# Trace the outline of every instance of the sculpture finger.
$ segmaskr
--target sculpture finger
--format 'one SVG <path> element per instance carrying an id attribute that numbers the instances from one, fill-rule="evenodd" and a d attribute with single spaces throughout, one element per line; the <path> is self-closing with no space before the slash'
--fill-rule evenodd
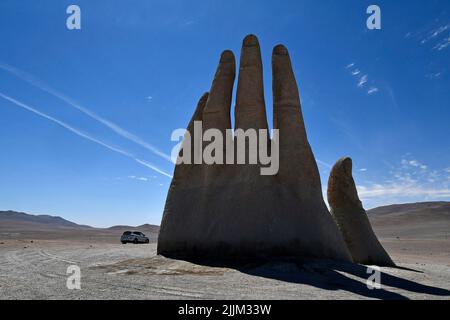
<path id="1" fill-rule="evenodd" d="M 283 45 L 278 45 L 273 49 L 272 62 L 273 84 L 274 116 L 274 128 L 280 129 L 280 144 L 283 143 L 285 148 L 297 148 L 299 144 L 303 144 L 307 143 L 307 139 L 305 127 L 301 111 L 301 107 L 297 84 L 292 68 L 291 62 L 288 51 Z"/>
<path id="2" fill-rule="evenodd" d="M 209 96 L 209 92 L 205 92 L 202 96 L 199 101 L 192 117 L 188 125 L 187 130 L 188 131 L 189 131 L 191 135 L 194 133 L 194 122 L 197 121 L 202 121 L 203 117 L 203 112 L 207 102 Z"/>
<path id="3" fill-rule="evenodd" d="M 303 118 L 301 111 L 301 105 L 297 86 L 288 51 L 283 45 L 279 45 L 274 48 L 272 58 L 273 86 L 274 114 L 274 128 L 279 130 L 279 142 L 280 164 L 279 177 L 285 181 L 289 181 L 299 185 L 300 192 L 304 185 L 309 185 L 310 188 L 317 189 L 321 188 L 320 178 L 316 162 L 308 141 Z"/>
<path id="4" fill-rule="evenodd" d="M 200 132 L 195 132 L 194 127 L 195 122 L 202 121 L 203 115 L 203 111 L 205 107 L 209 94 L 210 93 L 205 93 L 200 99 L 195 110 L 193 115 L 187 127 L 185 135 L 183 139 L 181 150 L 178 156 L 178 161 L 181 163 L 176 166 L 174 174 L 174 182 L 180 177 L 185 177 L 191 175 L 192 171 L 196 169 L 193 165 L 195 158 L 200 159 L 201 155 L 202 137 Z M 181 157 L 184 160 L 189 162 L 187 163 L 181 162 Z M 191 177 L 190 179 L 195 179 L 195 177 Z M 188 155 L 184 154 L 189 151 Z"/>
<path id="5" fill-rule="evenodd" d="M 331 207 L 331 212 L 335 219 L 351 254 L 354 262 L 366 264 L 373 264 L 381 266 L 396 266 L 379 241 L 372 228 L 366 212 L 361 203 L 352 174 L 352 159 L 345 157 L 337 161 L 331 171 L 328 183 L 328 201 Z"/>
<path id="6" fill-rule="evenodd" d="M 206 130 L 212 128 L 223 130 L 231 128 L 230 114 L 230 110 L 233 86 L 235 77 L 235 59 L 233 53 L 227 50 L 222 53 L 220 60 L 211 88 L 210 93 L 203 112 L 203 129 Z"/>

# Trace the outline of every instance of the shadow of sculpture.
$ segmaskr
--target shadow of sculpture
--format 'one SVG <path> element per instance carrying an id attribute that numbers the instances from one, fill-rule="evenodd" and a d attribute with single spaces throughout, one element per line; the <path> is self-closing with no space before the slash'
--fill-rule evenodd
<path id="1" fill-rule="evenodd" d="M 367 280 L 373 272 L 368 272 L 368 266 L 351 263 L 343 263 L 331 261 L 304 261 L 300 262 L 294 259 L 285 259 L 273 261 L 248 262 L 240 261 L 195 260 L 189 259 L 189 262 L 214 267 L 230 268 L 248 275 L 281 281 L 296 284 L 308 285 L 316 288 L 331 291 L 344 291 L 367 298 L 386 300 L 408 300 L 409 298 L 396 291 L 400 290 L 414 293 L 445 297 L 450 297 L 450 290 L 426 285 L 390 274 L 380 269 L 380 280 L 381 288 L 376 288 L 368 289 Z M 398 269 L 407 272 L 422 272 L 417 270 L 401 267 L 396 267 L 392 268 L 383 268 L 390 270 Z"/>
<path id="2" fill-rule="evenodd" d="M 301 264 L 291 263 L 287 270 L 283 270 L 283 264 L 271 263 L 269 265 L 251 266 L 246 266 L 236 269 L 242 272 L 251 275 L 293 283 L 303 284 L 327 290 L 341 290 L 369 298 L 388 300 L 406 300 L 408 298 L 396 292 L 390 291 L 387 287 L 403 290 L 415 293 L 439 296 L 450 296 L 450 291 L 445 289 L 425 285 L 380 271 L 380 289 L 369 289 L 366 282 L 370 275 L 367 271 L 367 266 L 357 264 L 343 263 L 344 264 L 333 263 Z"/>

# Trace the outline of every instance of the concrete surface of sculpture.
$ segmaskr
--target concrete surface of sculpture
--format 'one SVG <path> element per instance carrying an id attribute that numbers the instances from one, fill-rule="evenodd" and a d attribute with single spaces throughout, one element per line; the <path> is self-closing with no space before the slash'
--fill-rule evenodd
<path id="1" fill-rule="evenodd" d="M 331 207 L 331 213 L 335 218 L 346 242 L 354 262 L 365 264 L 372 264 L 382 266 L 393 266 L 395 265 L 378 240 L 371 227 L 370 222 L 359 198 L 352 174 L 352 159 L 345 157 L 336 162 L 332 169 L 328 183 L 328 201 Z"/>

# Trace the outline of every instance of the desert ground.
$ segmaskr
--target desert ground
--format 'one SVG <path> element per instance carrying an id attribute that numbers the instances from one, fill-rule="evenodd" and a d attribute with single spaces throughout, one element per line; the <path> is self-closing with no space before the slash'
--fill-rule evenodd
<path id="1" fill-rule="evenodd" d="M 315 299 L 450 299 L 450 226 L 449 213 L 432 207 L 424 209 L 422 205 L 418 210 L 410 209 L 377 211 L 369 215 L 375 231 L 386 249 L 397 264 L 398 268 L 381 268 L 381 288 L 369 290 L 365 282 L 369 276 L 366 266 L 312 261 L 301 264 L 293 261 L 278 261 L 229 267 L 203 265 L 156 256 L 156 241 L 157 233 L 153 228 L 146 231 L 151 239 L 151 244 L 120 244 L 119 238 L 123 228 L 105 230 L 83 229 L 77 230 L 67 229 L 30 231 L 13 229 L 5 223 L 0 223 L 0 299 Z M 81 271 L 81 290 L 69 290 L 66 285 L 68 276 L 67 269 L 69 265 L 78 265 Z"/>

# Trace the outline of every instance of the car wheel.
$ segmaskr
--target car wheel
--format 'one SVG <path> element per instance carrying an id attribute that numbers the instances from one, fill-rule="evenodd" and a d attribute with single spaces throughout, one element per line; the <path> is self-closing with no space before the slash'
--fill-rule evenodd
<path id="1" fill-rule="evenodd" d="M 126 241 L 121 241 L 122 244 L 126 244 Z"/>
<path id="2" fill-rule="evenodd" d="M 139 243 L 138 242 L 138 239 L 136 237 L 133 242 L 135 244 Z"/>
<path id="3" fill-rule="evenodd" d="M 149 243 L 149 239 L 146 239 L 145 243 L 148 244 Z"/>

